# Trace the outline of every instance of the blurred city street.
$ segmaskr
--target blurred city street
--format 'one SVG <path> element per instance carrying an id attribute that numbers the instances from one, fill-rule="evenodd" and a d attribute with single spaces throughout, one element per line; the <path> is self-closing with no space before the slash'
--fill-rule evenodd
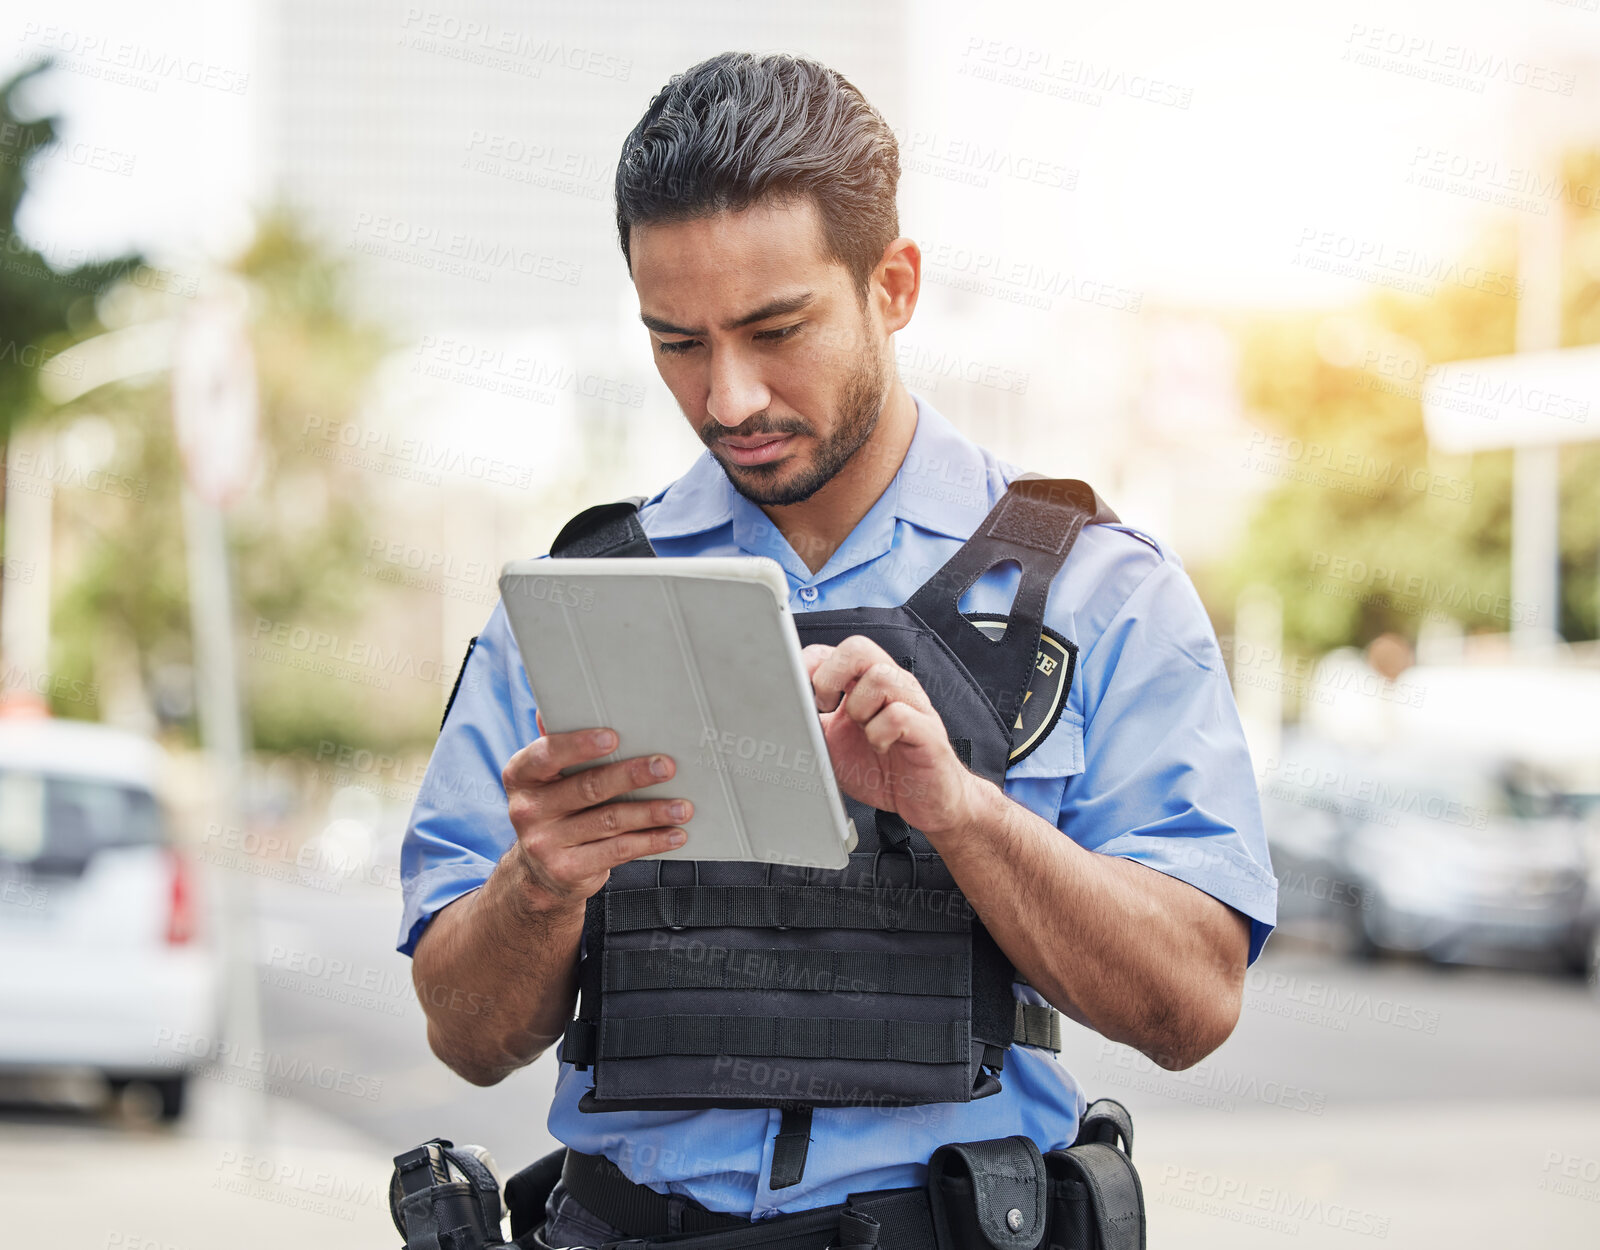
<path id="1" fill-rule="evenodd" d="M 1582 1246 L 1600 1220 L 1600 993 L 1578 980 L 1486 969 L 1350 963 L 1291 938 L 1275 945 L 1250 973 L 1244 1015 L 1231 1041 L 1193 1070 L 1167 1074 L 1136 1052 L 1072 1028 L 1062 1058 L 1092 1096 L 1114 1096 L 1132 1109 L 1153 1245 L 1222 1249 L 1273 1245 L 1348 1246 L 1365 1236 L 1403 1247 L 1500 1247 L 1512 1226 L 1528 1245 Z M 107 1114 L 9 1108 L 0 1119 L 0 1197 L 19 1231 L 66 1246 L 201 1250 L 211 1247 L 396 1246 L 384 1196 L 391 1155 L 435 1135 L 488 1146 L 505 1176 L 555 1146 L 543 1124 L 555 1070 L 550 1055 L 496 1087 L 478 1090 L 451 1074 L 429 1054 L 405 963 L 390 949 L 395 893 L 379 888 L 332 893 L 284 884 L 262 891 L 260 970 L 266 1050 L 287 1060 L 337 1065 L 382 1086 L 358 1097 L 306 1082 L 265 1100 L 265 1135 L 257 1144 L 240 1137 L 234 1086 L 201 1078 L 193 1112 L 176 1130 L 134 1126 Z"/>

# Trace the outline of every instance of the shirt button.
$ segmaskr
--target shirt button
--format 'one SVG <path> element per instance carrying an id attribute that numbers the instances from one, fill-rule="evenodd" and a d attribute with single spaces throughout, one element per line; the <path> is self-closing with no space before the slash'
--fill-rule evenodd
<path id="1" fill-rule="evenodd" d="M 819 593 L 817 589 L 813 586 L 803 586 L 799 591 L 799 595 L 802 600 L 809 604 L 817 600 Z"/>

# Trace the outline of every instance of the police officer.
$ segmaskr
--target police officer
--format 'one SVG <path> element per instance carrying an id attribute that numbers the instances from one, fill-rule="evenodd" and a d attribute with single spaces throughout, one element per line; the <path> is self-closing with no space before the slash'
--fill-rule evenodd
<path id="1" fill-rule="evenodd" d="M 942 865 L 1008 963 L 1004 990 L 1038 1016 L 1051 1008 L 1173 1070 L 1195 1064 L 1229 1037 L 1239 1015 L 1245 971 L 1273 927 L 1276 897 L 1246 748 L 1214 633 L 1177 557 L 1091 500 L 1068 534 L 994 522 L 1003 500 L 1026 493 L 1022 471 L 973 443 L 896 376 L 892 339 L 916 310 L 921 253 L 897 228 L 897 143 L 878 113 L 836 72 L 797 57 L 722 54 L 671 79 L 625 142 L 616 180 L 618 230 L 659 374 L 707 449 L 681 477 L 642 503 L 633 520 L 657 555 L 770 557 L 787 572 L 796 624 L 831 610 L 906 604 L 983 533 L 1017 551 L 1068 550 L 1033 599 L 1018 562 L 1003 562 L 946 591 L 963 616 L 997 639 L 1028 598 L 1039 619 L 1023 691 L 1001 706 L 1011 741 L 990 777 L 962 755 L 974 729 L 942 720 L 952 704 L 878 640 L 859 632 L 803 651 L 842 791 L 881 818 L 882 845 L 913 830 L 928 870 Z M 920 1185 L 937 1146 L 1024 1135 L 1046 1151 L 1072 1143 L 1086 1099 L 1037 1031 L 1006 1038 L 983 1088 L 947 1101 L 816 1106 L 798 1125 L 777 1089 L 769 1104 L 594 1107 L 596 1071 L 570 1040 L 592 899 L 640 857 L 694 842 L 694 812 L 672 795 L 672 758 L 630 758 L 564 777 L 563 770 L 613 751 L 609 730 L 545 734 L 500 604 L 468 653 L 404 839 L 402 951 L 411 954 L 432 1050 L 467 1081 L 490 1086 L 567 1037 L 548 1127 L 573 1156 L 610 1161 L 628 1184 L 668 1197 L 674 1228 L 687 1208 L 758 1220 L 844 1202 L 848 1195 Z M 548 1245 L 592 1244 L 640 1233 L 588 1209 L 560 1184 L 549 1198 Z M 1037 420 L 1060 420 L 1041 398 Z"/>

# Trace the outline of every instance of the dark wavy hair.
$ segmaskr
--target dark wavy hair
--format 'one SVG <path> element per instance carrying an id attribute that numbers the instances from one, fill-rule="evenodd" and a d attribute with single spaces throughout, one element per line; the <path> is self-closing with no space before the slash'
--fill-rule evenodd
<path id="1" fill-rule="evenodd" d="M 624 142 L 614 183 L 619 241 L 631 274 L 630 231 L 633 224 L 688 220 L 725 211 L 740 211 L 772 196 L 781 202 L 810 197 L 819 209 L 828 253 L 851 273 L 859 300 L 865 301 L 870 276 L 888 243 L 899 235 L 895 194 L 900 172 L 897 141 L 885 121 L 855 86 L 829 67 L 793 55 L 724 52 L 670 78 Z"/>

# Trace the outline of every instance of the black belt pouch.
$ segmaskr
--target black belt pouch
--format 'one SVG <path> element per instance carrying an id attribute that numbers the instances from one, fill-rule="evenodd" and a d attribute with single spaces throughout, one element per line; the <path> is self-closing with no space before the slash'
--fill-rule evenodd
<path id="1" fill-rule="evenodd" d="M 929 1201 L 939 1250 L 1039 1250 L 1046 1232 L 1046 1168 L 1036 1144 L 1026 1136 L 1018 1136 L 973 1143 L 953 1143 L 940 1147 L 930 1159 L 928 1182 Z"/>

